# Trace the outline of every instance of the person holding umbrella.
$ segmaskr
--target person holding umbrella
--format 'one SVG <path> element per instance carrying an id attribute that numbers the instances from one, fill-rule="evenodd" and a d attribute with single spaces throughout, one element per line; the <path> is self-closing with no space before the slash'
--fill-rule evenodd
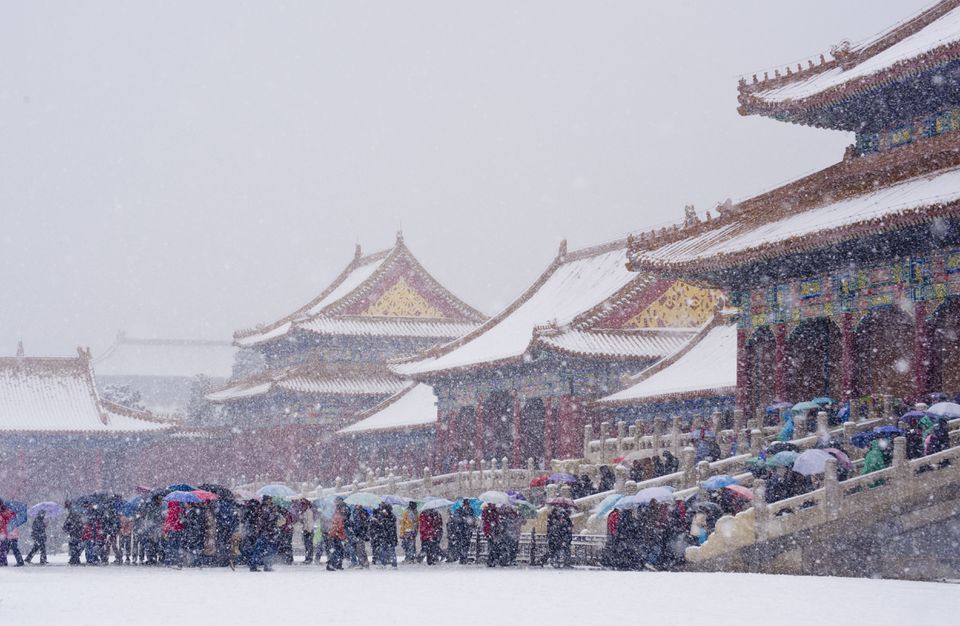
<path id="1" fill-rule="evenodd" d="M 78 566 L 81 564 L 80 559 L 81 549 L 83 538 L 83 521 L 80 514 L 77 510 L 75 504 L 68 500 L 64 503 L 67 511 L 67 516 L 63 525 L 62 530 L 68 535 L 68 543 L 69 565 Z"/>
<path id="2" fill-rule="evenodd" d="M 556 567 L 570 567 L 570 549 L 572 541 L 573 524 L 568 510 L 565 506 L 556 505 L 550 511 L 547 524 L 547 537 L 548 549 L 546 560 Z"/>
<path id="3" fill-rule="evenodd" d="M 31 537 L 33 544 L 25 559 L 26 562 L 31 562 L 34 555 L 39 552 L 40 558 L 39 565 L 47 565 L 47 553 L 46 549 L 47 531 L 47 524 L 45 516 L 45 512 L 42 510 L 35 516 L 31 526 Z"/>
<path id="4" fill-rule="evenodd" d="M 8 528 L 9 523 L 13 520 L 16 515 L 14 511 L 6 505 L 4 501 L 0 499 L 0 556 L 2 556 L 2 560 L 0 560 L 0 566 L 7 566 L 7 556 L 9 549 L 10 536 Z"/>
<path id="5" fill-rule="evenodd" d="M 342 570 L 343 550 L 344 541 L 347 539 L 346 530 L 347 519 L 349 516 L 349 510 L 348 506 L 342 499 L 338 499 L 335 506 L 335 510 L 330 525 L 329 533 L 327 535 L 329 545 L 328 550 L 328 559 L 326 569 L 329 571 Z"/>
<path id="6" fill-rule="evenodd" d="M 416 540 L 418 533 L 418 519 L 417 506 L 415 501 L 411 500 L 401 516 L 399 527 L 400 536 L 404 553 L 404 563 L 415 562 L 418 560 Z"/>

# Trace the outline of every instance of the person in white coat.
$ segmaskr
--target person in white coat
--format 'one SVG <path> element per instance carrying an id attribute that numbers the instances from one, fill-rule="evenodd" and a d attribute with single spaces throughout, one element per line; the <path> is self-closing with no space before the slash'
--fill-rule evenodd
<path id="1" fill-rule="evenodd" d="M 304 563 L 310 564 L 314 558 L 314 536 L 316 528 L 316 519 L 314 509 L 312 505 L 308 500 L 304 499 L 302 501 L 302 507 L 300 517 L 302 537 L 303 541 L 305 556 Z"/>

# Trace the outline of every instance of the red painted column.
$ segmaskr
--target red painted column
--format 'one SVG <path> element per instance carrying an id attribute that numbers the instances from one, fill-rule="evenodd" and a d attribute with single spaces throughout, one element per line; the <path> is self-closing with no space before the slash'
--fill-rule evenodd
<path id="1" fill-rule="evenodd" d="M 546 397 L 544 400 L 545 413 L 543 438 L 544 458 L 545 468 L 549 470 L 549 464 L 552 459 L 553 452 L 552 443 L 552 435 L 554 427 L 553 397 Z"/>
<path id="2" fill-rule="evenodd" d="M 97 491 L 103 490 L 104 486 L 104 460 L 102 448 L 98 447 L 95 456 L 95 472 L 94 474 Z"/>
<path id="3" fill-rule="evenodd" d="M 775 330 L 775 365 L 774 388 L 775 399 L 779 401 L 785 401 L 787 396 L 786 373 L 787 366 L 786 331 L 786 325 L 781 323 L 776 325 Z"/>
<path id="4" fill-rule="evenodd" d="M 749 416 L 753 415 L 751 399 L 753 397 L 752 388 L 752 374 L 750 366 L 750 360 L 747 347 L 747 330 L 743 328 L 738 328 L 737 333 L 737 365 L 736 380 L 737 390 L 736 405 L 745 415 Z"/>
<path id="5" fill-rule="evenodd" d="M 483 404 L 482 397 L 478 396 L 476 404 L 476 410 L 475 455 L 475 460 L 478 464 L 483 457 L 484 453 L 484 440 L 485 438 L 483 412 Z"/>
<path id="6" fill-rule="evenodd" d="M 519 394 L 514 391 L 513 398 L 513 422 L 512 433 L 513 437 L 512 454 L 512 465 L 514 468 L 521 467 L 520 451 L 521 449 L 520 443 L 521 433 L 521 402 Z"/>
<path id="7" fill-rule="evenodd" d="M 917 400 L 922 400 L 928 392 L 929 347 L 927 321 L 927 306 L 925 302 L 916 302 L 915 307 L 914 369 L 914 389 Z"/>
<path id="8" fill-rule="evenodd" d="M 842 400 L 847 401 L 854 396 L 855 375 L 854 352 L 854 336 L 852 313 L 847 312 L 842 315 L 841 322 L 841 356 Z"/>

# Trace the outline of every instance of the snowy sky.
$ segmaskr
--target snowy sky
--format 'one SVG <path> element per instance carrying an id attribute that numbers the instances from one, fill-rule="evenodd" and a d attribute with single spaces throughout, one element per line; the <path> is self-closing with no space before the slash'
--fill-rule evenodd
<path id="1" fill-rule="evenodd" d="M 261 3 L 232 0 L 220 2 L 6 2 L 0 23 L 0 352 L 11 354 L 20 335 L 30 355 L 66 353 L 83 344 L 101 353 L 120 329 L 137 336 L 229 338 L 233 330 L 283 315 L 313 296 L 344 267 L 358 239 L 367 251 L 390 246 L 401 223 L 407 242 L 424 264 L 456 293 L 488 314 L 505 306 L 546 266 L 564 236 L 574 248 L 616 238 L 634 229 L 681 220 L 684 203 L 693 203 L 701 213 L 727 197 L 742 198 L 838 160 L 852 136 L 736 114 L 737 76 L 814 57 L 842 39 L 861 40 L 930 4 L 930 0 L 808 0 L 798 3 L 743 0 L 502 1 L 466 2 L 405 0 Z"/>

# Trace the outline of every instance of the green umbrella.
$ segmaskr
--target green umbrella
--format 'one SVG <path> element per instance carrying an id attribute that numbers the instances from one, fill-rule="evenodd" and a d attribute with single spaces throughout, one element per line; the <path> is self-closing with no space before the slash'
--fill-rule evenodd
<path id="1" fill-rule="evenodd" d="M 767 466 L 780 466 L 788 468 L 792 468 L 795 461 L 799 454 L 799 453 L 793 451 L 785 450 L 778 453 L 767 459 Z"/>
<path id="2" fill-rule="evenodd" d="M 383 501 L 382 497 L 372 493 L 364 492 L 356 492 L 346 497 L 345 502 L 350 505 L 359 505 L 368 508 L 377 508 Z"/>
<path id="3" fill-rule="evenodd" d="M 811 401 L 807 401 L 805 402 L 801 402 L 794 405 L 791 410 L 795 412 L 804 412 L 812 410 L 817 410 L 822 408 L 821 405 Z"/>
<path id="4" fill-rule="evenodd" d="M 512 503 L 519 511 L 524 518 L 529 519 L 533 519 L 537 517 L 538 513 L 538 509 L 532 504 L 526 501 L 520 500 L 514 500 Z"/>

